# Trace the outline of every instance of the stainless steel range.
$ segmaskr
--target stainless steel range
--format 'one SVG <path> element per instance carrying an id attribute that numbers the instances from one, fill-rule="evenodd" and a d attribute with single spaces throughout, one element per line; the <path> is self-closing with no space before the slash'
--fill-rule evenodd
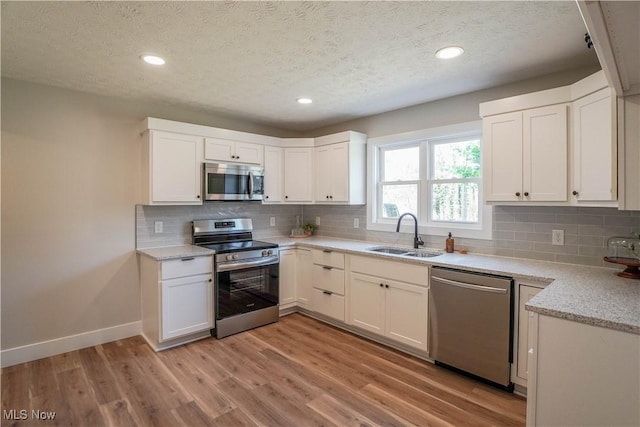
<path id="1" fill-rule="evenodd" d="M 214 295 L 215 319 L 215 337 L 220 338 L 277 321 L 279 316 L 279 252 L 277 244 L 252 240 L 252 219 L 233 219 L 199 220 L 192 222 L 193 244 L 215 251 L 214 259 L 215 289 Z"/>

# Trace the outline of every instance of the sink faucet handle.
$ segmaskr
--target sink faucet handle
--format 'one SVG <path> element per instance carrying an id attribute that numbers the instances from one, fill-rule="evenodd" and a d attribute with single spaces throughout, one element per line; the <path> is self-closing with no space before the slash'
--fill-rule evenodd
<path id="1" fill-rule="evenodd" d="M 416 246 L 417 249 L 418 247 L 419 246 L 424 246 L 424 241 L 423 241 L 421 236 L 419 235 L 417 235 L 415 240 Z"/>

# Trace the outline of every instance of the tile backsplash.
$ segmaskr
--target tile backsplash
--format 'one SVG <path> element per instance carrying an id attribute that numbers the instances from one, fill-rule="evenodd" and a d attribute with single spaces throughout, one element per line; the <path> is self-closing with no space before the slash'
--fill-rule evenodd
<path id="1" fill-rule="evenodd" d="M 191 221 L 203 219 L 238 218 L 253 218 L 254 238 L 261 238 L 288 235 L 295 226 L 297 217 L 302 221 L 302 207 L 298 205 L 263 205 L 258 202 L 213 202 L 198 206 L 154 206 L 136 205 L 136 248 L 144 248 L 188 244 L 192 241 Z M 163 221 L 163 233 L 155 233 L 155 221 Z M 270 217 L 275 217 L 276 226 L 270 226 Z"/>
<path id="2" fill-rule="evenodd" d="M 466 248 L 471 253 L 485 254 L 597 266 L 618 267 L 602 261 L 607 252 L 607 238 L 616 235 L 628 235 L 632 232 L 640 232 L 640 211 L 619 211 L 614 208 L 495 206 L 493 220 L 493 240 L 485 240 L 456 238 L 456 248 Z M 412 234 L 371 231 L 366 229 L 366 206 L 276 205 L 263 205 L 253 202 L 216 202 L 197 206 L 136 206 L 136 226 L 137 248 L 143 248 L 191 243 L 191 220 L 198 219 L 252 217 L 254 225 L 254 237 L 259 238 L 286 235 L 296 226 L 296 219 L 302 222 L 315 222 L 315 217 L 320 217 L 321 224 L 316 233 L 319 235 L 391 244 L 412 245 Z M 444 236 L 423 236 L 426 247 L 440 249 L 444 247 Z M 551 243 L 551 230 L 564 230 L 564 245 L 558 246 Z M 163 221 L 163 233 L 154 233 L 154 221 Z M 276 217 L 276 226 L 270 227 L 270 217 Z M 361 227 L 353 228 L 354 218 L 358 219 Z"/>

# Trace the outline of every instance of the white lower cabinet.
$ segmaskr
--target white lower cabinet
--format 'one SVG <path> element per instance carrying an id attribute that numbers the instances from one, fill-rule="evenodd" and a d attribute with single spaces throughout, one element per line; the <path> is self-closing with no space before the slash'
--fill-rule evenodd
<path id="1" fill-rule="evenodd" d="M 311 307 L 313 311 L 343 322 L 345 321 L 345 289 L 344 254 L 342 253 L 326 249 L 324 250 L 312 249 L 311 253 L 313 264 L 311 272 L 312 278 Z"/>
<path id="2" fill-rule="evenodd" d="M 533 313 L 526 310 L 525 304 L 538 293 L 542 290 L 542 286 L 536 286 L 520 283 L 518 285 L 519 294 L 518 301 L 518 328 L 516 337 L 517 339 L 517 354 L 515 378 L 513 378 L 513 382 L 527 387 L 528 371 L 528 341 L 530 326 L 529 320 Z"/>
<path id="3" fill-rule="evenodd" d="M 352 256 L 349 286 L 349 317 L 347 323 L 423 351 L 427 352 L 428 310 L 428 267 L 362 257 Z M 389 277 L 399 278 L 408 282 L 389 279 Z"/>
<path id="4" fill-rule="evenodd" d="M 157 351 L 208 336 L 214 320 L 213 295 L 213 261 L 211 256 L 202 256 L 158 261 L 146 256 L 140 256 L 142 331 L 142 335 L 153 348 Z"/>
<path id="5" fill-rule="evenodd" d="M 531 339 L 529 345 L 529 383 L 527 395 L 527 426 L 640 426 L 640 335 L 542 315 L 535 313 L 531 319 Z"/>
<path id="6" fill-rule="evenodd" d="M 287 308 L 292 307 L 296 302 L 296 282 L 297 278 L 296 269 L 297 264 L 296 255 L 296 249 L 292 248 L 290 249 L 281 249 L 280 252 L 279 277 L 279 302 L 281 310 Z"/>
<path id="7" fill-rule="evenodd" d="M 311 302 L 312 290 L 312 271 L 313 263 L 311 250 L 304 248 L 296 248 L 297 255 L 296 276 L 296 295 L 297 303 L 301 308 L 310 309 L 312 304 Z"/>
<path id="8" fill-rule="evenodd" d="M 212 312 L 211 308 L 212 294 L 212 278 L 210 274 L 161 281 L 162 290 L 161 303 L 162 308 L 161 325 L 161 341 L 168 340 L 212 328 Z"/>

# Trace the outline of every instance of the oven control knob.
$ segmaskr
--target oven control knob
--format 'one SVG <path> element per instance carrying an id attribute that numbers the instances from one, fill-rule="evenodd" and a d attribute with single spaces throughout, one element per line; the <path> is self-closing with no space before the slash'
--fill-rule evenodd
<path id="1" fill-rule="evenodd" d="M 268 250 L 267 253 L 269 255 L 273 255 L 273 251 L 272 250 Z"/>
<path id="2" fill-rule="evenodd" d="M 233 255 L 233 259 L 236 260 L 238 260 L 239 256 L 236 254 L 237 255 Z"/>
<path id="3" fill-rule="evenodd" d="M 264 251 L 262 251 L 261 255 L 264 257 L 268 255 L 268 253 L 265 249 Z"/>
<path id="4" fill-rule="evenodd" d="M 227 255 L 226 258 L 226 260 L 230 261 L 234 259 L 233 256 L 234 255 Z"/>

